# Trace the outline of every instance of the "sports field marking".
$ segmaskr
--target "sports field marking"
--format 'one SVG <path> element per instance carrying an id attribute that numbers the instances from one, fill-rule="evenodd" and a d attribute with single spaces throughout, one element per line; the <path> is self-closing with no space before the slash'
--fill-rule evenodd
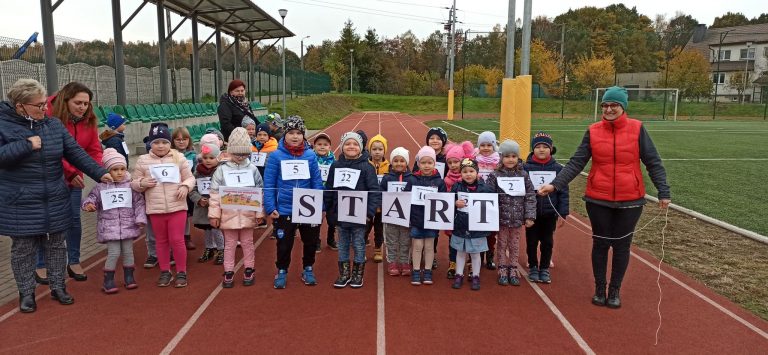
<path id="1" fill-rule="evenodd" d="M 421 147 L 418 142 L 412 135 L 410 131 L 406 129 L 401 121 L 402 120 L 397 119 L 396 120 L 401 126 L 406 133 L 408 133 L 408 134 L 414 142 L 417 148 Z M 408 117 L 412 119 L 412 121 L 418 122 L 426 127 L 424 124 L 413 118 L 413 116 L 409 115 L 405 115 Z M 396 117 L 394 114 L 392 115 Z"/>
<path id="2" fill-rule="evenodd" d="M 342 123 L 352 116 L 359 113 L 351 113 L 340 120 L 329 126 L 317 132 L 311 136 L 306 139 L 309 141 L 311 141 L 313 137 L 322 132 L 324 132 L 330 129 L 331 129 L 337 125 Z M 363 117 L 366 116 L 364 112 Z"/>
<path id="3" fill-rule="evenodd" d="M 465 128 L 451 123 L 444 120 L 440 122 L 442 122 L 446 124 L 462 130 L 476 135 L 479 136 L 479 133 L 475 133 L 477 132 Z M 496 131 L 498 131 L 497 129 Z"/>
<path id="4" fill-rule="evenodd" d="M 170 354 L 183 339 L 189 331 L 195 324 L 210 305 L 223 289 L 223 287 L 219 283 L 214 290 L 210 294 L 207 298 L 187 321 L 161 352 L 161 354 Z M 258 248 L 266 237 L 271 234 L 272 229 L 271 227 L 266 229 L 262 235 L 254 245 L 254 251 Z M 242 258 L 235 266 L 234 272 L 237 272 L 243 265 L 244 261 Z"/>
<path id="5" fill-rule="evenodd" d="M 377 282 L 378 286 L 377 297 L 377 355 L 386 355 L 385 319 L 385 303 L 384 280 L 384 263 L 379 263 L 377 267 L 377 275 L 378 279 Z"/>
<path id="6" fill-rule="evenodd" d="M 347 132 L 352 132 L 356 131 L 356 130 L 360 123 L 361 123 L 368 113 L 369 112 L 365 112 L 363 115 L 353 128 Z M 333 154 L 337 154 L 343 143 L 343 141 L 341 145 L 340 143 L 333 152 L 335 153 Z M 326 131 L 333 126 L 331 126 L 321 131 L 325 132 Z M 338 123 L 343 121 L 345 120 L 340 120 L 342 121 L 336 122 Z M 361 149 L 364 149 L 364 147 L 361 147 Z"/>

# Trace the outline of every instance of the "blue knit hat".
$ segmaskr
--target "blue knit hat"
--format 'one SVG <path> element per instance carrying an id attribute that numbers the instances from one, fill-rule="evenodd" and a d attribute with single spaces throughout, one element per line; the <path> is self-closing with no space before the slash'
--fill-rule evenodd
<path id="1" fill-rule="evenodd" d="M 542 131 L 538 131 L 535 135 L 531 141 L 531 147 L 532 151 L 538 144 L 543 144 L 548 145 L 551 151 L 550 154 L 554 156 L 556 149 L 553 144 L 552 136 Z"/>
<path id="2" fill-rule="evenodd" d="M 148 140 L 150 145 L 156 140 L 161 139 L 171 142 L 171 133 L 167 123 L 158 122 L 156 123 L 152 123 L 148 137 Z"/>
<path id="3" fill-rule="evenodd" d="M 613 86 L 606 89 L 602 99 L 601 103 L 612 102 L 620 104 L 625 111 L 628 107 L 628 94 L 625 88 L 617 86 Z"/>
<path id="4" fill-rule="evenodd" d="M 115 130 L 126 122 L 126 119 L 122 116 L 116 113 L 112 112 L 108 114 L 106 121 L 106 125 L 111 129 Z"/>
<path id="5" fill-rule="evenodd" d="M 256 134 L 257 134 L 262 131 L 267 133 L 271 138 L 272 134 L 272 133 L 269 127 L 269 123 L 264 122 L 266 123 L 261 123 L 256 126 Z"/>

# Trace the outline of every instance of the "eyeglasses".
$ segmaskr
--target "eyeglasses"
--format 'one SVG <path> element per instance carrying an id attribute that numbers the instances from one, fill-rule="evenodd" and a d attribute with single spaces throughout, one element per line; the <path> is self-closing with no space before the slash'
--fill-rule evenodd
<path id="1" fill-rule="evenodd" d="M 621 107 L 621 105 L 616 103 L 604 103 L 599 106 L 603 109 L 609 109 L 614 110 L 620 107 Z"/>
<path id="2" fill-rule="evenodd" d="M 35 107 L 42 111 L 44 111 L 46 108 L 47 104 L 48 103 L 44 102 L 39 104 L 34 104 L 22 103 L 22 106 L 30 106 Z"/>
<path id="3" fill-rule="evenodd" d="M 250 156 L 250 154 L 233 154 L 235 153 L 231 154 L 236 157 L 245 158 L 251 157 Z"/>

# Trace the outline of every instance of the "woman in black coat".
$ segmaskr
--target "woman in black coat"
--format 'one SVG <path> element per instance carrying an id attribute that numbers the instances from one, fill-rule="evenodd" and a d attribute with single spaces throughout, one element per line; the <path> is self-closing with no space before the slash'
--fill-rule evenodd
<path id="1" fill-rule="evenodd" d="M 7 95 L 10 102 L 0 103 L 0 205 L 0 235 L 10 236 L 12 240 L 11 263 L 20 296 L 20 311 L 26 313 L 36 311 L 34 271 L 38 246 L 42 244 L 46 251 L 46 263 L 52 297 L 62 304 L 72 304 L 75 299 L 65 291 L 64 274 L 67 258 L 65 235 L 72 221 L 69 190 L 63 178 L 62 157 L 95 180 L 106 182 L 113 181 L 107 171 L 99 166 L 78 144 L 59 120 L 45 116 L 46 100 L 46 91 L 40 83 L 31 79 L 21 79 L 13 85 Z"/>
<path id="2" fill-rule="evenodd" d="M 246 91 L 245 85 L 240 79 L 235 79 L 229 83 L 227 94 L 221 96 L 218 109 L 218 113 L 221 129 L 225 141 L 229 141 L 229 136 L 235 127 L 241 127 L 243 118 L 247 116 L 253 119 L 257 126 L 260 122 L 254 114 L 245 95 Z"/>

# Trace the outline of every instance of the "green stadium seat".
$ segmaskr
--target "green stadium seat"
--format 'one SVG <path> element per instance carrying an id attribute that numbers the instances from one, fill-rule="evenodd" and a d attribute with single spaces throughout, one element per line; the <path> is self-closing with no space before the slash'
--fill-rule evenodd
<path id="1" fill-rule="evenodd" d="M 144 105 L 137 105 L 136 104 L 135 109 L 137 113 L 138 120 L 145 123 L 147 122 L 151 122 L 151 119 L 154 117 L 148 113 Z"/>
<path id="2" fill-rule="evenodd" d="M 182 108 L 181 104 L 176 103 L 174 104 L 169 104 L 170 107 L 173 113 L 179 118 L 186 118 L 190 117 Z"/>
<path id="3" fill-rule="evenodd" d="M 152 122 L 159 121 L 164 119 L 164 116 L 159 114 L 155 111 L 154 106 L 150 104 L 147 104 L 142 106 L 147 115 L 146 117 Z"/>
<path id="4" fill-rule="evenodd" d="M 166 120 L 174 120 L 177 118 L 171 111 L 167 104 L 154 104 L 153 107 L 157 113 L 162 115 L 165 119 Z"/>
<path id="5" fill-rule="evenodd" d="M 184 112 L 189 116 L 187 117 L 196 117 L 198 116 L 193 107 L 190 103 L 185 103 L 181 104 L 182 107 Z"/>
<path id="6" fill-rule="evenodd" d="M 126 114 L 126 116 L 125 116 L 128 120 L 128 122 L 137 122 L 141 121 L 140 115 L 138 113 L 134 105 L 125 105 L 124 107 Z"/>
<path id="7" fill-rule="evenodd" d="M 126 111 L 124 107 L 120 105 L 116 105 L 112 107 L 113 112 L 119 114 L 124 117 L 127 117 L 127 115 Z"/>
<path id="8" fill-rule="evenodd" d="M 99 122 L 101 123 L 105 122 L 106 118 L 106 117 L 103 113 L 100 107 L 95 105 L 93 107 L 93 111 L 94 113 L 97 117 Z"/>

